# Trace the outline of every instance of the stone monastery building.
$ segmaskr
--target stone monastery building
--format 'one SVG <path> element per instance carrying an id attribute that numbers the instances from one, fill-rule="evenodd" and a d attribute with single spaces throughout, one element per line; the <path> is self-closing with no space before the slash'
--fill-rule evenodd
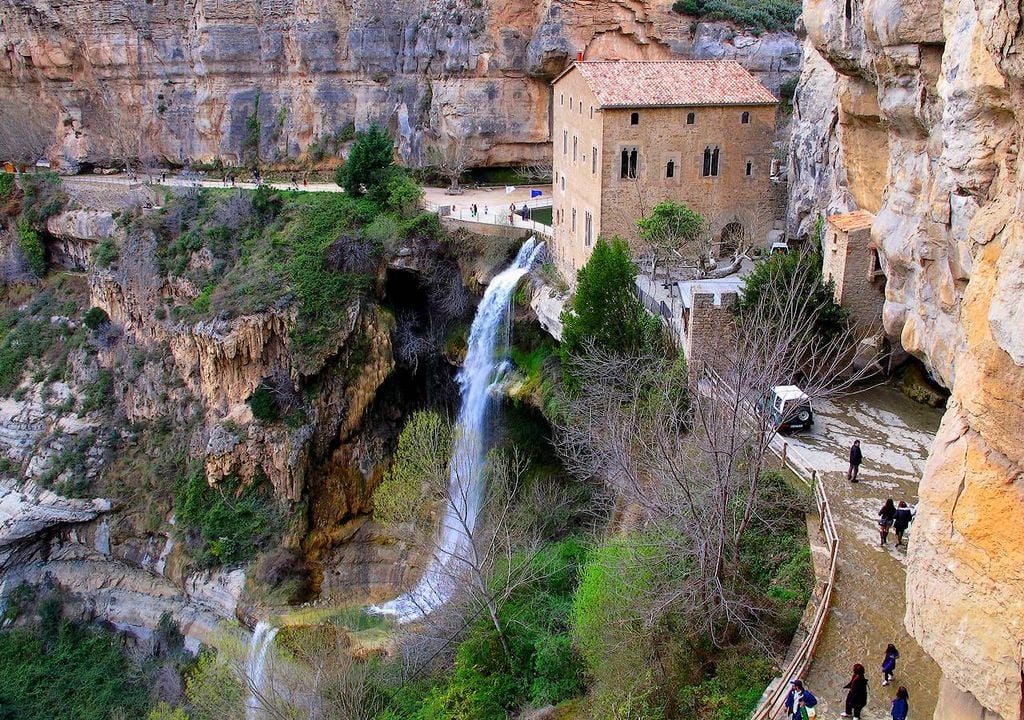
<path id="1" fill-rule="evenodd" d="M 620 235 L 638 251 L 636 221 L 658 202 L 668 199 L 685 203 L 705 217 L 714 233 L 728 236 L 755 222 L 750 213 L 770 202 L 772 150 L 777 99 L 738 63 L 731 61 L 578 61 L 554 80 L 552 122 L 554 255 L 560 270 L 571 279 L 587 260 L 598 236 Z"/>

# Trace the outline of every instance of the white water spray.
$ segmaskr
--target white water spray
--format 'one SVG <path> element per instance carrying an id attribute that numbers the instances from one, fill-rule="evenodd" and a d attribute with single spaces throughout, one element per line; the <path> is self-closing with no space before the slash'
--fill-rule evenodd
<path id="1" fill-rule="evenodd" d="M 246 666 L 246 672 L 251 688 L 246 705 L 246 720 L 258 720 L 260 716 L 260 702 L 257 695 L 265 695 L 267 654 L 274 641 L 278 628 L 271 626 L 267 621 L 260 621 L 256 626 L 249 644 Z"/>
<path id="2" fill-rule="evenodd" d="M 508 341 L 505 323 L 512 294 L 519 282 L 536 260 L 544 245 L 531 237 L 520 249 L 514 262 L 490 282 L 478 308 L 470 330 L 466 358 L 457 378 L 460 387 L 461 403 L 455 431 L 455 444 L 449 466 L 449 501 L 438 532 L 437 549 L 416 587 L 408 593 L 370 610 L 397 616 L 398 622 L 407 622 L 423 617 L 448 600 L 453 592 L 453 576 L 457 574 L 450 565 L 465 555 L 478 514 L 483 493 L 484 435 L 492 386 L 501 372 Z"/>

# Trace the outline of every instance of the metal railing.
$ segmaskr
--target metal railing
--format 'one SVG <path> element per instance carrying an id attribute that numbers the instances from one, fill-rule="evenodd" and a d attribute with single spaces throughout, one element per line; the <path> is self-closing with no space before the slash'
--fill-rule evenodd
<path id="1" fill-rule="evenodd" d="M 758 706 L 751 714 L 750 720 L 771 720 L 782 712 L 791 680 L 803 677 L 810 665 L 828 615 L 836 576 L 839 545 L 839 539 L 827 494 L 814 469 L 782 438 L 776 434 L 769 444 L 769 448 L 780 460 L 782 466 L 788 468 L 799 478 L 812 489 L 819 518 L 819 528 L 823 533 L 828 551 L 828 571 L 823 584 L 821 597 L 804 639 L 796 648 L 780 675 L 766 689 Z M 703 369 L 713 392 L 720 387 L 729 387 L 718 373 L 706 364 Z M 747 400 L 742 403 L 749 413 L 757 412 Z"/>

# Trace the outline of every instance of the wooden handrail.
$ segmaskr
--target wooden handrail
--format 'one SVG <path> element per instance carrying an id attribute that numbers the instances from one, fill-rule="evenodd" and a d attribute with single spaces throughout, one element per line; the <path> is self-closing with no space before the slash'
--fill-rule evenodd
<path id="1" fill-rule="evenodd" d="M 782 438 L 776 435 L 768 446 L 779 458 L 783 466 L 788 468 L 799 478 L 811 488 L 820 520 L 819 526 L 823 533 L 829 554 L 828 573 L 824 582 L 821 599 L 817 607 L 806 636 L 778 677 L 767 687 L 757 708 L 752 712 L 750 720 L 771 720 L 779 716 L 783 710 L 791 679 L 802 678 L 808 669 L 825 624 L 830 606 L 837 569 L 839 539 L 828 496 L 817 474 Z M 714 388 L 729 386 L 715 369 L 705 364 L 703 368 L 705 376 Z M 756 412 L 747 401 L 742 401 L 748 412 Z"/>

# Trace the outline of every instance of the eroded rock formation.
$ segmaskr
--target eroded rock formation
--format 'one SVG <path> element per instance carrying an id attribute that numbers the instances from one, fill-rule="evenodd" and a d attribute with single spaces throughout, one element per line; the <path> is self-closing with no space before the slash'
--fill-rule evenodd
<path id="1" fill-rule="evenodd" d="M 877 214 L 871 235 L 881 249 L 887 278 L 884 324 L 890 336 L 918 358 L 953 392 L 920 486 L 920 504 L 909 557 L 906 624 L 945 673 L 936 719 L 1024 718 L 1024 577 L 1020 569 L 1024 563 L 1024 448 L 1018 439 L 1024 424 L 1024 241 L 1021 218 L 1022 187 L 1018 157 L 1024 97 L 1020 6 L 1008 1 L 807 0 L 803 14 L 810 44 L 828 66 L 810 52 L 797 100 L 798 114 L 791 161 L 791 232 L 808 233 L 818 212 L 864 208 Z"/>
<path id="2" fill-rule="evenodd" d="M 458 0 L 358 0 L 352 4 L 322 0 L 198 0 L 169 4 L 116 1 L 14 0 L 0 5 L 0 88 L 19 87 L 46 97 L 59 113 L 54 159 L 71 169 L 83 162 L 106 163 L 130 150 L 175 162 L 219 159 L 239 165 L 258 134 L 261 157 L 270 161 L 298 155 L 316 142 L 333 152 L 332 138 L 346 137 L 344 128 L 381 120 L 395 132 L 403 160 L 416 163 L 431 137 L 467 135 L 477 164 L 502 165 L 526 163 L 548 157 L 549 81 L 582 51 L 589 58 L 663 59 L 672 56 L 737 58 L 774 89 L 785 75 L 799 70 L 800 47 L 792 33 L 747 34 L 720 23 L 699 23 L 671 11 L 671 0 L 610 1 L 597 3 Z"/>

